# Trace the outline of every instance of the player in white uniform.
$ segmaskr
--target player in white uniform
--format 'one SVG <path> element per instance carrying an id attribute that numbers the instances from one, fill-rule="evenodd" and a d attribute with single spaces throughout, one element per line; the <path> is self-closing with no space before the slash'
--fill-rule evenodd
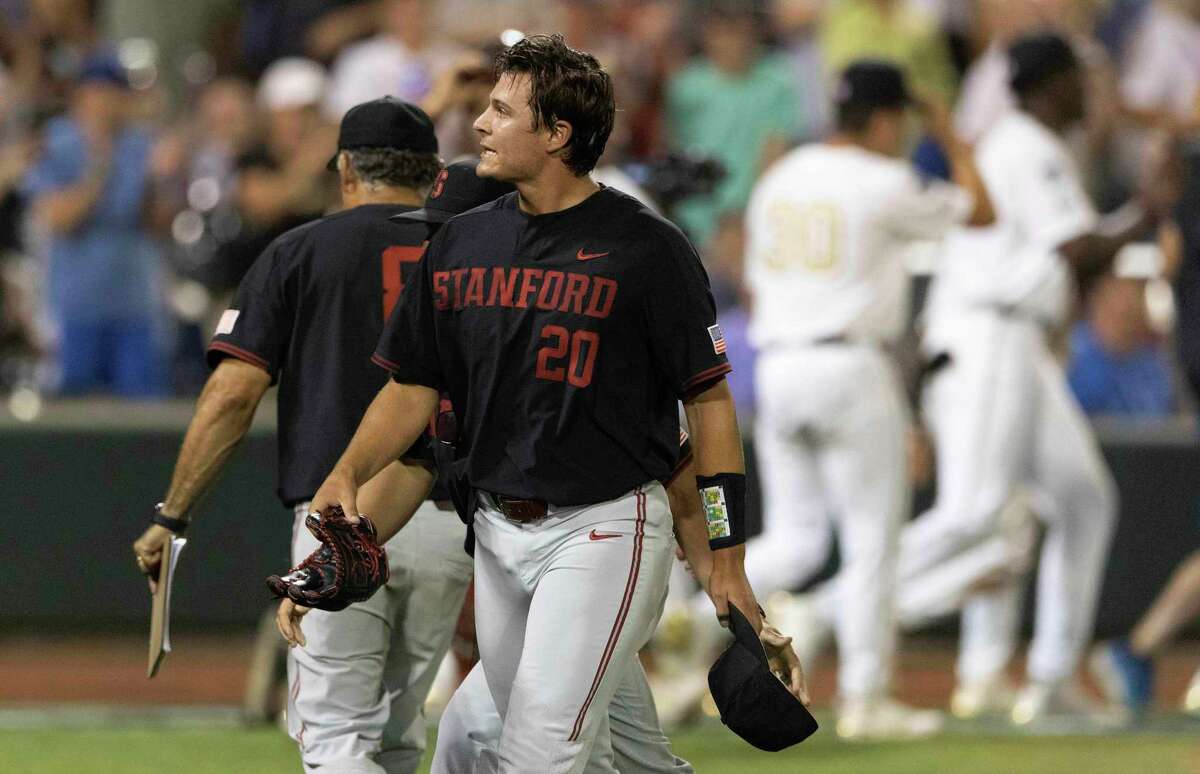
<path id="1" fill-rule="evenodd" d="M 851 738 L 915 737 L 940 728 L 940 714 L 910 709 L 889 697 L 890 668 L 895 644 L 892 580 L 899 532 L 907 516 L 911 495 L 906 472 L 906 440 L 910 418 L 899 376 L 884 347 L 901 336 L 908 317 L 909 280 L 902 259 L 903 248 L 914 241 L 936 239 L 965 221 L 988 223 L 992 212 L 967 149 L 954 135 L 945 112 L 925 105 L 927 127 L 948 151 L 956 184 L 923 180 L 901 156 L 905 144 L 906 108 L 911 101 L 899 69 L 882 62 L 862 61 L 843 72 L 836 93 L 837 129 L 828 140 L 796 149 L 771 168 L 756 187 L 747 212 L 747 277 L 754 303 L 749 336 L 761 353 L 757 366 L 758 412 L 755 435 L 764 500 L 764 533 L 748 544 L 746 567 L 752 584 L 761 594 L 796 587 L 816 573 L 827 559 L 831 517 L 837 524 L 842 565 L 824 612 L 836 629 L 840 653 L 838 733 Z"/>
<path id="2" fill-rule="evenodd" d="M 1020 584 L 968 596 L 974 585 L 988 578 L 1013 557 L 1003 550 L 999 515 L 1016 490 L 1028 487 L 1047 530 L 1041 551 L 1034 640 L 1028 664 L 1029 683 L 1012 707 L 1013 720 L 1026 723 L 1054 713 L 1091 713 L 1073 680 L 1081 654 L 1091 635 L 1103 568 L 1116 515 L 1117 493 L 1090 428 L 1067 387 L 1065 376 L 1047 342 L 1047 329 L 1065 322 L 1076 274 L 1083 280 L 1107 271 L 1118 248 L 1139 235 L 1149 234 L 1177 195 L 1165 171 L 1127 212 L 1124 228 L 1102 229 L 1062 135 L 1084 116 L 1084 72 L 1067 42 L 1052 34 L 1039 33 L 1018 40 L 1011 49 L 1012 85 L 1020 105 L 986 133 L 977 150 L 977 162 L 995 206 L 997 223 L 986 229 L 965 229 L 948 239 L 943 263 L 932 288 L 924 346 L 929 354 L 949 353 L 950 364 L 932 377 L 924 394 L 924 410 L 938 450 L 938 498 L 933 510 L 904 531 L 898 573 L 898 609 L 907 624 L 966 598 L 955 710 L 967 715 L 1006 709 L 1014 700 L 1003 671 L 1016 646 Z M 952 563 L 962 570 L 949 579 L 946 570 Z"/>

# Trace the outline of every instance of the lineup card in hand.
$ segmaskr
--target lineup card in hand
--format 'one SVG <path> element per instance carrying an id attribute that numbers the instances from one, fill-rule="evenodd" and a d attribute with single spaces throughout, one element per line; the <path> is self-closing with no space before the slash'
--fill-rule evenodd
<path id="1" fill-rule="evenodd" d="M 153 678 L 161 665 L 164 655 L 171 650 L 169 631 L 170 609 L 170 599 L 174 573 L 180 553 L 187 542 L 186 538 L 174 537 L 163 546 L 164 554 L 160 563 L 158 578 L 153 589 L 147 677 Z"/>

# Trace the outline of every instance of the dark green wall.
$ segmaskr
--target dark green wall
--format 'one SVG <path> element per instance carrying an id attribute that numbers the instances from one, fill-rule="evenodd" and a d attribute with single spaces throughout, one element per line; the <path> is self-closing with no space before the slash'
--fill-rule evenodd
<path id="1" fill-rule="evenodd" d="M 0 490 L 0 512 L 4 512 L 3 583 L 9 590 L 0 606 L 3 619 L 10 622 L 143 623 L 149 609 L 146 585 L 133 566 L 131 544 L 148 523 L 151 508 L 164 493 L 181 439 L 181 430 L 66 432 L 8 427 L 0 438 L 0 460 L 4 483 Z M 285 569 L 292 518 L 274 496 L 274 432 L 256 432 L 246 439 L 218 484 L 200 506 L 180 565 L 173 602 L 178 622 L 199 624 L 253 621 L 270 598 L 262 580 L 267 573 Z"/>
<path id="2" fill-rule="evenodd" d="M 0 626 L 144 626 L 149 605 L 144 583 L 134 570 L 130 546 L 166 486 L 187 417 L 184 411 L 166 421 L 147 422 L 140 429 L 120 429 L 115 421 L 89 431 L 76 421 L 59 425 L 0 423 L 0 513 L 4 513 L 2 529 Z M 246 624 L 254 621 L 270 600 L 262 578 L 285 568 L 292 518 L 275 497 L 274 434 L 268 423 L 256 426 L 200 509 L 178 574 L 175 619 L 182 626 Z M 1124 629 L 1134 621 L 1168 577 L 1175 563 L 1200 543 L 1200 456 L 1190 429 L 1178 426 L 1155 433 L 1119 427 L 1102 430 L 1101 437 L 1122 494 L 1122 516 L 1107 575 L 1099 622 L 1102 634 Z"/>

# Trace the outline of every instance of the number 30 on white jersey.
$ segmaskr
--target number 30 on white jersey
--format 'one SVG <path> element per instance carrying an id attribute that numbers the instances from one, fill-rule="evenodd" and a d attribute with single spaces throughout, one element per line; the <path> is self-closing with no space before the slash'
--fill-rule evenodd
<path id="1" fill-rule="evenodd" d="M 900 335 L 907 317 L 908 278 L 901 260 L 902 250 L 909 242 L 939 238 L 969 215 L 972 199 L 963 189 L 946 183 L 922 181 L 908 163 L 852 146 L 813 144 L 794 150 L 769 169 L 754 190 L 747 212 L 746 278 L 754 299 L 750 330 L 751 341 L 759 348 L 801 345 L 834 336 L 882 343 Z"/>

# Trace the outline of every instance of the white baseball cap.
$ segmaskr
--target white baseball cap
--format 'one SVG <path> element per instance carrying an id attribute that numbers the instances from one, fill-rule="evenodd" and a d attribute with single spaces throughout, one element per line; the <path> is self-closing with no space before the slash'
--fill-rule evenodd
<path id="1" fill-rule="evenodd" d="M 313 60 L 297 57 L 290 57 L 277 60 L 268 67 L 260 79 L 257 92 L 257 103 L 262 109 L 270 111 L 281 110 L 319 104 L 323 98 L 327 82 L 327 75 L 324 67 Z"/>

